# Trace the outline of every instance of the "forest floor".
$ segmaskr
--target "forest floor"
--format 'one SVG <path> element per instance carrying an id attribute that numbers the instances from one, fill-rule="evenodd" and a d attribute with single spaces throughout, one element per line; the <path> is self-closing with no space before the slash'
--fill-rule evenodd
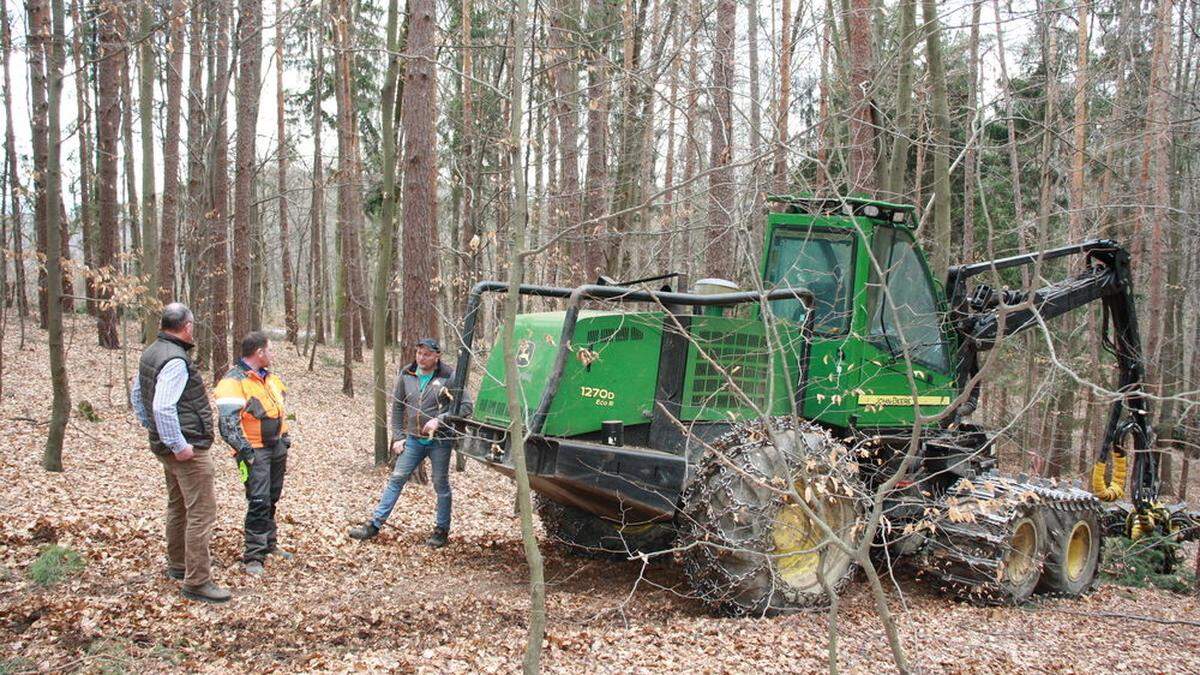
<path id="1" fill-rule="evenodd" d="M 270 561 L 262 579 L 247 578 L 239 563 L 245 502 L 232 460 L 216 454 L 218 515 L 213 545 L 214 578 L 234 591 L 231 603 L 215 606 L 186 601 L 165 575 L 164 488 L 161 467 L 147 449 L 144 434 L 126 408 L 121 353 L 97 349 L 90 322 L 80 318 L 67 322 L 72 402 L 90 402 L 99 421 L 87 421 L 75 412 L 67 431 L 63 473 L 45 473 L 39 466 L 51 400 L 45 334 L 28 328 L 24 349 L 18 349 L 17 326 L 10 316 L 0 403 L 0 671 L 295 671 L 366 670 L 510 672 L 520 668 L 527 628 L 528 584 L 511 481 L 476 464 L 452 476 L 455 510 L 451 544 L 437 551 L 422 544 L 431 529 L 434 499 L 430 486 L 409 484 L 382 536 L 366 544 L 349 540 L 345 529 L 365 519 L 383 487 L 384 471 L 373 468 L 369 357 L 356 367 L 356 398 L 341 395 L 340 352 L 322 347 L 312 373 L 293 348 L 277 348 L 277 370 L 290 388 L 289 403 L 296 416 L 284 495 L 279 507 L 280 544 L 297 555 L 289 562 Z M 688 594 L 681 571 L 667 560 L 651 564 L 578 559 L 545 545 L 548 625 L 543 664 L 546 670 L 580 672 L 807 672 L 827 670 L 829 615 L 822 611 L 762 619 L 716 619 Z M 1092 671 L 1200 672 L 1200 598 L 1107 585 L 1079 600 L 1044 599 L 1022 608 L 979 608 L 941 596 L 907 575 L 887 588 L 904 647 L 915 668 L 929 672 Z M 839 666 L 850 673 L 888 670 L 891 656 L 866 583 L 860 581 L 841 599 L 837 620 Z M 48 589 L 30 580 L 29 567 L 51 541 L 80 553 L 87 565 Z"/>

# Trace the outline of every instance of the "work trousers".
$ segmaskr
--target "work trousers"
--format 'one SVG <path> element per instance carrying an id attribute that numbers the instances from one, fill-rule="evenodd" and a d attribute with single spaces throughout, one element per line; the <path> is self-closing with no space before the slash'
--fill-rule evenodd
<path id="1" fill-rule="evenodd" d="M 253 449 L 254 458 L 245 486 L 247 509 L 244 525 L 245 548 L 242 562 L 261 561 L 276 547 L 277 529 L 275 518 L 277 504 L 282 494 L 288 451 L 287 443 L 281 438 L 273 446 Z"/>

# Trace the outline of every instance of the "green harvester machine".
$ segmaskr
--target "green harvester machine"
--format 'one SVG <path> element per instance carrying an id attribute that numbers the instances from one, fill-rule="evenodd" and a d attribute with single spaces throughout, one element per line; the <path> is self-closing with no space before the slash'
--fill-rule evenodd
<path id="1" fill-rule="evenodd" d="M 523 444 L 510 442 L 502 340 L 491 348 L 470 419 L 451 414 L 461 452 L 511 476 L 513 451 L 524 451 L 540 517 L 548 536 L 584 554 L 631 556 L 673 550 L 697 596 L 725 614 L 763 614 L 824 603 L 854 578 L 859 558 L 850 554 L 871 531 L 870 557 L 876 564 L 906 561 L 944 590 L 979 602 L 1017 604 L 1039 591 L 1077 597 L 1094 585 L 1103 537 L 1109 533 L 1174 540 L 1195 535 L 1195 515 L 1159 503 L 1158 456 L 1152 447 L 1128 252 L 1113 241 L 1095 241 L 951 268 L 944 285 L 934 279 L 913 230 L 912 207 L 871 200 L 771 197 L 758 290 L 741 291 L 725 280 L 703 280 L 688 292 L 671 289 L 677 274 L 622 284 L 604 280 L 574 288 L 522 285 L 519 294 L 565 300 L 565 311 L 522 314 L 515 319 L 516 363 L 527 436 Z M 1004 473 L 998 465 L 993 434 L 971 421 L 985 376 L 998 368 L 983 357 L 1000 341 L 1097 300 L 1104 307 L 1104 344 L 1114 357 L 1118 375 L 1089 487 Z M 1032 290 L 993 289 L 976 276 L 1075 255 L 1079 270 L 1060 282 Z M 479 282 L 470 293 L 453 391 L 455 409 L 468 380 L 478 313 L 485 294 L 510 292 L 505 282 Z"/>

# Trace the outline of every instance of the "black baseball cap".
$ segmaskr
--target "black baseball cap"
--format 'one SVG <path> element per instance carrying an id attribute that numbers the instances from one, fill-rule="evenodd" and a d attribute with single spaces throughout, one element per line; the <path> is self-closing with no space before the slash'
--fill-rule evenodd
<path id="1" fill-rule="evenodd" d="M 424 347 L 438 353 L 442 351 L 439 343 L 436 339 L 427 337 L 419 339 L 416 343 L 416 347 Z"/>

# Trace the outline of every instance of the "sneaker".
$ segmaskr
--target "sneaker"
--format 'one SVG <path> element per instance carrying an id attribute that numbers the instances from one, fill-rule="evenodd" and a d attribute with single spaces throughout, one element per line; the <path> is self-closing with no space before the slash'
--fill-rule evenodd
<path id="1" fill-rule="evenodd" d="M 379 532 L 379 528 L 372 523 L 367 523 L 350 529 L 349 535 L 352 539 L 361 540 L 366 540 L 374 538 Z"/>
<path id="2" fill-rule="evenodd" d="M 273 555 L 278 557 L 286 561 L 290 561 L 296 557 L 292 553 L 282 549 L 276 547 L 272 549 L 268 552 L 268 555 Z"/>
<path id="3" fill-rule="evenodd" d="M 446 529 L 439 527 L 435 527 L 432 533 L 429 537 L 426 542 L 427 545 L 434 548 L 439 548 L 445 546 L 448 541 L 448 532 Z"/>
<path id="4" fill-rule="evenodd" d="M 185 570 L 180 569 L 168 568 L 165 573 L 168 578 L 175 580 L 182 581 L 185 577 Z"/>
<path id="5" fill-rule="evenodd" d="M 262 561 L 250 561 L 245 564 L 244 569 L 245 573 L 254 577 L 261 577 L 265 571 Z"/>
<path id="6" fill-rule="evenodd" d="M 181 592 L 183 596 L 195 600 L 212 603 L 222 603 L 231 599 L 231 593 L 227 590 L 219 587 L 212 582 L 209 581 L 199 586 L 184 587 Z"/>

